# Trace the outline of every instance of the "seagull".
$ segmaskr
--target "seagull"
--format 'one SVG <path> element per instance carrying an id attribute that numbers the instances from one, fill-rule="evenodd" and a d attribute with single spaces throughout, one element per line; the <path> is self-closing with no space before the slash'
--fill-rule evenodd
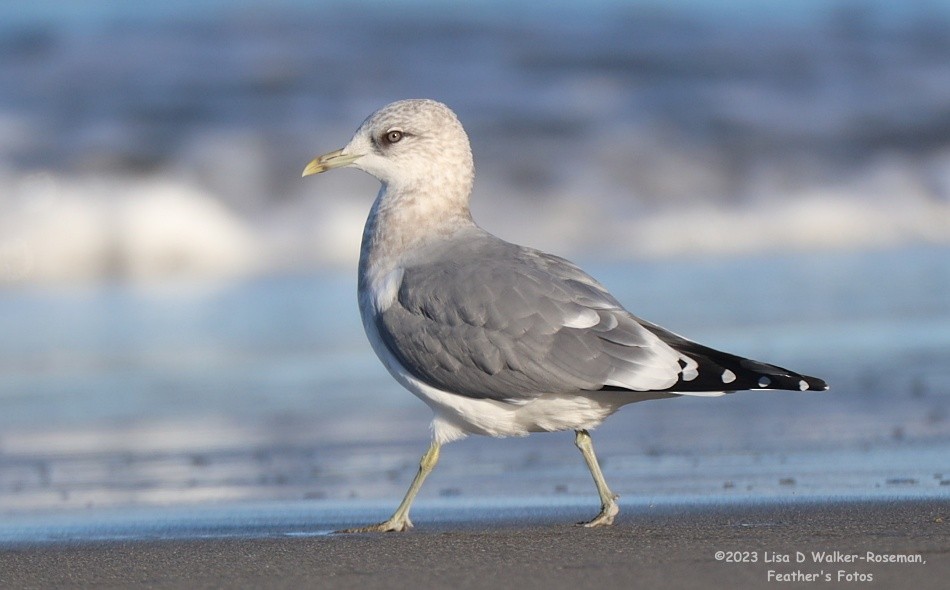
<path id="1" fill-rule="evenodd" d="M 631 314 L 603 285 L 565 258 L 504 241 L 481 228 L 472 218 L 469 204 L 475 175 L 469 138 L 452 109 L 428 98 L 393 102 L 367 117 L 346 146 L 311 160 L 303 172 L 304 177 L 345 166 L 369 173 L 382 183 L 363 230 L 358 271 L 358 300 L 363 326 L 374 351 L 396 381 L 427 404 L 433 412 L 431 443 L 402 502 L 386 522 L 340 532 L 404 531 L 412 527 L 408 511 L 427 476 L 437 464 L 441 446 L 472 434 L 497 437 L 524 436 L 536 432 L 575 430 L 575 441 L 593 478 L 601 503 L 600 514 L 580 526 L 610 526 L 619 512 L 618 496 L 609 489 L 597 460 L 589 432 L 623 406 L 634 402 L 683 396 L 718 396 L 737 390 L 827 390 L 824 380 L 703 346 Z"/>

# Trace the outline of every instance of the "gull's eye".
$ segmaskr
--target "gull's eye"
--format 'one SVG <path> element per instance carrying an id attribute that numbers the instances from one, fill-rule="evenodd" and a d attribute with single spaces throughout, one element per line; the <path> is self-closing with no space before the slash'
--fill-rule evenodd
<path id="1" fill-rule="evenodd" d="M 385 134 L 384 139 L 385 144 L 394 144 L 398 142 L 403 138 L 404 134 L 401 130 L 396 129 L 392 129 Z"/>

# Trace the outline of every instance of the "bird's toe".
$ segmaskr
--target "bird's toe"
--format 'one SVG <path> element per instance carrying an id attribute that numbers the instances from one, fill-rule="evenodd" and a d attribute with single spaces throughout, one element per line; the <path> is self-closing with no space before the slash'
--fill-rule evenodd
<path id="1" fill-rule="evenodd" d="M 366 526 L 343 529 L 334 532 L 344 534 L 351 533 L 365 533 L 388 532 L 404 532 L 414 527 L 409 518 L 399 520 L 391 519 L 381 523 Z"/>

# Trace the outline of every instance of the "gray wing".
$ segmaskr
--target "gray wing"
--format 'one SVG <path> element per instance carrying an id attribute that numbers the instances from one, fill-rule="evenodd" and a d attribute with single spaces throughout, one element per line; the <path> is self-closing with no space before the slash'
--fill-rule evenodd
<path id="1" fill-rule="evenodd" d="M 525 400 L 546 393 L 566 393 L 613 387 L 642 391 L 667 389 L 676 383 L 681 373 L 680 354 L 639 323 L 594 279 L 566 260 L 486 236 L 442 245 L 437 258 L 405 267 L 395 300 L 375 320 L 386 346 L 413 375 L 436 388 L 469 397 L 513 401 Z"/>

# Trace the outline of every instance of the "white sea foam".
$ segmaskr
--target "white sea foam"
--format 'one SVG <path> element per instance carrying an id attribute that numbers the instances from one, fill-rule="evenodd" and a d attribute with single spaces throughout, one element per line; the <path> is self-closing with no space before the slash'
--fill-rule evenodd
<path id="1" fill-rule="evenodd" d="M 476 202 L 475 211 L 499 235 L 565 254 L 596 252 L 615 259 L 681 256 L 722 256 L 751 255 L 769 252 L 880 249 L 916 244 L 950 245 L 950 191 L 944 192 L 926 180 L 920 165 L 897 160 L 877 162 L 831 183 L 790 190 L 765 185 L 745 189 L 754 196 L 738 199 L 675 198 L 646 205 L 636 203 L 638 196 L 629 189 L 584 176 L 550 196 L 550 205 L 539 209 L 537 200 L 493 198 L 492 193 L 505 194 L 503 187 L 494 186 L 482 192 L 485 202 Z M 935 168 L 950 172 L 950 159 L 930 163 L 928 176 Z"/>
<path id="2" fill-rule="evenodd" d="M 727 256 L 771 251 L 882 248 L 913 243 L 950 244 L 950 148 L 945 121 L 950 92 L 950 48 L 943 30 L 948 10 L 935 4 L 902 13 L 883 0 L 835 10 L 786 6 L 733 19 L 716 19 L 690 2 L 667 3 L 667 12 L 599 0 L 574 11 L 565 3 L 533 19 L 512 18 L 523 10 L 473 5 L 474 25 L 459 28 L 457 10 L 384 8 L 364 14 L 322 10 L 303 0 L 292 0 L 248 18 L 211 18 L 198 1 L 166 9 L 96 7 L 81 11 L 7 9 L 0 61 L 0 283 L 232 277 L 354 263 L 362 224 L 376 188 L 370 179 L 343 173 L 301 182 L 299 169 L 316 153 L 339 148 L 365 114 L 395 98 L 429 93 L 458 111 L 471 137 L 478 167 L 473 213 L 488 230 L 508 239 L 572 257 Z M 402 66 L 447 53 L 452 60 L 431 59 L 424 68 Z M 559 36 L 556 44 L 538 44 L 539 33 Z"/>
<path id="3" fill-rule="evenodd" d="M 858 195 L 846 191 L 816 190 L 804 196 L 775 203 L 723 208 L 699 207 L 685 211 L 665 211 L 635 222 L 626 232 L 627 251 L 645 257 L 692 254 L 737 255 L 770 251 L 855 249 L 896 247 L 914 243 L 950 244 L 950 204 L 905 196 L 896 198 L 892 203 L 869 203 Z M 619 234 L 623 229 L 615 227 Z"/>
<path id="4" fill-rule="evenodd" d="M 79 179 L 58 177 L 45 173 L 5 179 L 1 200 L 4 214 L 0 221 L 0 276 L 7 282 L 47 282 L 123 278 L 146 281 L 173 278 L 224 277 L 247 274 L 260 268 L 258 237 L 247 222 L 226 209 L 219 200 L 193 187 L 162 179 L 132 180 Z"/>
<path id="5" fill-rule="evenodd" d="M 375 187 L 352 175 L 342 174 L 332 181 L 301 184 L 300 194 L 285 199 L 279 206 L 239 213 L 224 204 L 227 199 L 179 178 L 71 178 L 45 173 L 20 176 L 0 173 L 0 275 L 6 283 L 23 283 L 119 279 L 143 281 L 240 277 L 264 272 L 309 270 L 330 266 L 349 266 L 355 263 L 362 226 Z M 917 181 L 912 170 L 892 163 L 878 166 L 847 181 L 790 194 L 763 195 L 751 201 L 734 203 L 692 201 L 624 208 L 635 196 L 623 194 L 623 187 L 603 187 L 594 195 L 576 182 L 547 196 L 517 195 L 490 177 L 475 197 L 475 216 L 483 225 L 509 239 L 554 251 L 570 257 L 593 253 L 615 259 L 690 255 L 729 256 L 800 250 L 824 251 L 898 247 L 912 243 L 950 244 L 950 201 L 935 197 Z"/>

